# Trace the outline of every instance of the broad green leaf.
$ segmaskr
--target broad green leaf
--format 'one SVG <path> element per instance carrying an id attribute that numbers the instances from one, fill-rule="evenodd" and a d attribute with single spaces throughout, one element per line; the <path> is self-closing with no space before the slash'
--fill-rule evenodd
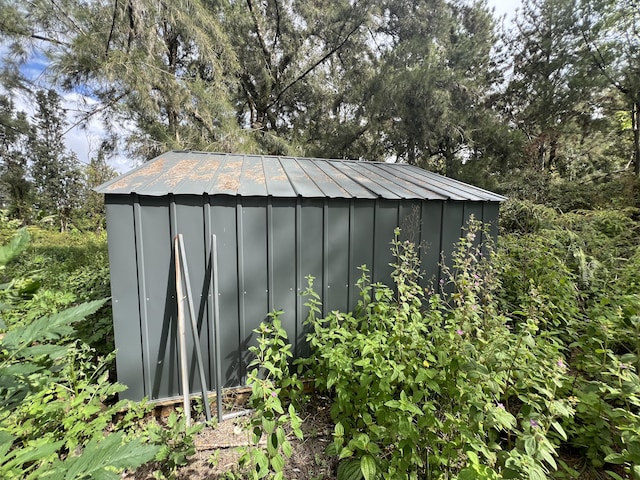
<path id="1" fill-rule="evenodd" d="M 292 449 L 291 445 L 289 441 L 285 440 L 282 444 L 281 446 L 283 454 L 288 458 L 290 458 L 291 457 L 293 452 Z"/>
<path id="2" fill-rule="evenodd" d="M 135 439 L 129 442 L 124 442 L 125 438 L 123 432 L 117 432 L 106 436 L 102 441 L 92 440 L 87 444 L 80 456 L 68 458 L 56 466 L 56 474 L 52 477 L 67 480 L 83 479 L 88 477 L 98 480 L 115 480 L 121 478 L 117 471 L 136 468 L 152 460 L 160 448 L 154 445 L 143 444 L 140 439 Z"/>
<path id="3" fill-rule="evenodd" d="M 556 430 L 563 440 L 567 441 L 567 436 L 564 430 L 560 424 L 556 421 L 552 421 L 551 424 L 555 430 Z"/>
<path id="4" fill-rule="evenodd" d="M 524 440 L 525 449 L 526 453 L 530 456 L 534 456 L 536 453 L 538 449 L 537 443 L 536 439 L 532 436 L 527 436 Z"/>
<path id="5" fill-rule="evenodd" d="M 613 464 L 624 464 L 625 462 L 625 457 L 622 455 L 618 453 L 614 453 L 607 455 L 604 460 L 605 462 Z"/>
<path id="6" fill-rule="evenodd" d="M 262 419 L 262 424 L 264 431 L 266 434 L 270 434 L 274 432 L 276 424 L 276 421 L 273 419 L 268 419 L 264 416 Z"/>
<path id="7" fill-rule="evenodd" d="M 369 455 L 363 455 L 360 460 L 360 468 L 362 472 L 363 476 L 365 480 L 374 480 L 376 473 L 377 469 L 375 460 Z"/>
<path id="8" fill-rule="evenodd" d="M 340 452 L 338 459 L 341 460 L 353 456 L 353 452 L 354 453 L 352 449 L 348 447 L 344 447 Z"/>
<path id="9" fill-rule="evenodd" d="M 477 474 L 473 468 L 463 468 L 458 474 L 457 479 L 460 480 L 475 480 L 479 479 Z"/>
<path id="10" fill-rule="evenodd" d="M 615 480 L 625 480 L 625 479 L 616 473 L 608 470 L 604 471 Z"/>
<path id="11" fill-rule="evenodd" d="M 337 471 L 337 480 L 359 480 L 363 478 L 363 474 L 360 465 L 360 460 L 356 459 L 351 459 L 349 460 L 344 460 L 339 463 Z"/>
<path id="12" fill-rule="evenodd" d="M 15 234 L 9 244 L 0 246 L 0 266 L 5 265 L 19 254 L 28 246 L 30 238 L 29 231 L 25 228 L 20 228 Z"/>
<path id="13" fill-rule="evenodd" d="M 31 447 L 27 445 L 10 452 L 6 457 L 12 459 L 6 462 L 1 468 L 9 470 L 16 467 L 47 458 L 61 448 L 64 443 L 64 441 L 54 442 L 54 443 L 39 445 L 35 447 Z"/>
<path id="14" fill-rule="evenodd" d="M 85 303 L 65 310 L 59 313 L 46 317 L 39 318 L 23 328 L 9 330 L 2 341 L 2 346 L 9 349 L 16 349 L 20 346 L 25 345 L 25 346 L 37 341 L 42 342 L 48 340 L 56 340 L 73 332 L 71 325 L 94 313 L 102 307 L 106 301 L 105 299 Z"/>
<path id="15" fill-rule="evenodd" d="M 285 463 L 285 461 L 281 455 L 277 454 L 271 458 L 271 466 L 274 472 L 280 472 L 284 469 Z"/>

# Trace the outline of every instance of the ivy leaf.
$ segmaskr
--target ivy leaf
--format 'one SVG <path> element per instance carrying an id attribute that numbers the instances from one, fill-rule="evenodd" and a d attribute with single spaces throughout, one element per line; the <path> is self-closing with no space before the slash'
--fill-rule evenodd
<path id="1" fill-rule="evenodd" d="M 551 424 L 553 427 L 558 433 L 562 438 L 563 440 L 567 441 L 567 436 L 564 430 L 560 424 L 556 421 L 552 421 Z"/>

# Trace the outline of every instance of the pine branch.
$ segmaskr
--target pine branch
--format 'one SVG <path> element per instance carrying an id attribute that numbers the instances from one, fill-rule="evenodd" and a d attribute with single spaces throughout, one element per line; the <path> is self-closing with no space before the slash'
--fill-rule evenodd
<path id="1" fill-rule="evenodd" d="M 253 20 L 256 33 L 265 59 L 266 65 L 270 75 L 273 77 L 272 68 L 271 55 L 267 48 L 262 31 L 259 24 L 258 18 L 255 12 L 252 0 L 247 0 L 247 5 L 251 14 Z"/>
<path id="2" fill-rule="evenodd" d="M 308 68 L 300 75 L 281 90 L 275 99 L 270 103 L 269 103 L 265 109 L 267 111 L 272 107 L 277 104 L 286 91 L 293 87 L 296 84 L 301 81 L 308 75 L 315 70 L 318 66 L 322 64 L 342 48 L 350 38 L 361 26 L 363 22 L 360 22 L 350 31 L 340 43 L 331 49 L 321 58 Z"/>
<path id="3" fill-rule="evenodd" d="M 73 129 L 82 124 L 95 115 L 101 112 L 110 108 L 123 98 L 129 93 L 126 92 L 119 95 L 115 98 L 109 102 L 103 104 L 99 107 L 91 110 L 81 117 L 81 119 L 75 122 L 65 130 L 62 134 L 62 137 Z"/>
<path id="4" fill-rule="evenodd" d="M 34 39 L 35 40 L 39 40 L 58 45 L 68 47 L 71 45 L 67 43 L 54 38 L 47 37 L 36 34 L 30 34 L 30 38 Z"/>
<path id="5" fill-rule="evenodd" d="M 105 57 L 108 56 L 109 51 L 111 42 L 113 37 L 114 30 L 117 17 L 118 5 L 118 0 L 114 0 L 114 8 L 110 30 L 106 45 L 105 52 Z"/>
<path id="6" fill-rule="evenodd" d="M 62 14 L 63 18 L 66 18 L 76 30 L 76 31 L 82 35 L 86 35 L 86 34 L 82 28 L 75 22 L 69 12 L 64 11 L 58 4 L 55 0 L 50 0 L 50 3 Z"/>
<path id="7" fill-rule="evenodd" d="M 590 42 L 584 29 L 580 28 L 581 33 L 586 46 L 588 50 L 596 64 L 598 68 L 610 83 L 612 86 L 625 95 L 627 95 L 630 93 L 628 89 L 621 84 L 616 80 L 607 72 L 604 57 L 595 43 L 596 42 Z"/>

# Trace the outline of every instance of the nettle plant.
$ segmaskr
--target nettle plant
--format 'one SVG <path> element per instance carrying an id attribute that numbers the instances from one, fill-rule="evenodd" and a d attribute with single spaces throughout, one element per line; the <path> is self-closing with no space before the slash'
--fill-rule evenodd
<path id="1" fill-rule="evenodd" d="M 572 380 L 555 391 L 556 396 L 564 396 L 570 403 L 576 413 L 562 423 L 568 438 L 563 444 L 564 449 L 583 462 L 582 468 L 604 469 L 612 479 L 625 474 L 630 478 L 640 478 L 640 380 L 638 373 L 640 366 L 640 298 L 638 294 L 638 275 L 640 260 L 637 238 L 638 229 L 637 210 L 584 212 L 558 215 L 538 232 L 523 235 L 517 232 L 505 233 L 501 239 L 499 264 L 502 287 L 500 294 L 504 309 L 513 312 L 515 319 L 539 318 L 540 335 L 562 346 L 571 360 L 569 371 Z"/>
<path id="2" fill-rule="evenodd" d="M 248 366 L 249 370 L 247 383 L 253 389 L 249 401 L 255 411 L 250 422 L 252 446 L 244 451 L 240 459 L 240 467 L 250 466 L 249 476 L 255 480 L 265 478 L 277 480 L 284 479 L 285 460 L 293 454 L 292 446 L 287 437 L 288 430 L 299 439 L 303 438 L 301 427 L 302 421 L 298 415 L 292 400 L 297 399 L 302 389 L 302 383 L 295 374 L 289 373 L 289 361 L 293 356 L 286 332 L 282 327 L 280 317 L 283 311 L 276 311 L 269 314 L 269 320 L 261 323 L 254 331 L 257 335 L 257 345 L 249 348 L 250 353 L 255 357 Z M 265 442 L 263 449 L 261 442 L 263 438 Z"/>
<path id="3" fill-rule="evenodd" d="M 387 478 L 501 478 L 543 479 L 556 467 L 557 446 L 565 436 L 561 421 L 573 415 L 572 405 L 556 396 L 568 381 L 561 343 L 550 341 L 539 328 L 535 311 L 516 325 L 499 310 L 495 294 L 499 286 L 492 261 L 493 249 L 489 241 L 479 245 L 484 226 L 472 219 L 453 252 L 449 268 L 443 264 L 439 292 L 428 294 L 418 283 L 420 276 L 418 255 L 414 243 L 400 241 L 398 229 L 392 242 L 394 288 L 370 282 L 367 267 L 361 267 L 363 274 L 359 281 L 360 299 L 356 310 L 350 313 L 334 312 L 320 319 L 320 302 L 311 277 L 306 293 L 310 310 L 308 339 L 314 355 L 316 387 L 329 392 L 333 399 L 331 414 L 335 422 L 334 439 L 328 451 L 340 459 L 338 474 L 340 480 Z"/>

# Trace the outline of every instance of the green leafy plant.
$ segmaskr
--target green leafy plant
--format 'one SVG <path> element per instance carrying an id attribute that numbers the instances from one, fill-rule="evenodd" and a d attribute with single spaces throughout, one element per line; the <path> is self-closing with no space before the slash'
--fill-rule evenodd
<path id="1" fill-rule="evenodd" d="M 113 396 L 125 387 L 108 381 L 108 367 L 113 359 L 111 355 L 96 361 L 97 356 L 91 347 L 74 338 L 76 334 L 75 326 L 104 306 L 106 300 L 96 300 L 68 308 L 53 314 L 8 325 L 0 341 L 0 477 L 11 479 L 53 478 L 78 479 L 88 477 L 110 479 L 119 478 L 119 472 L 126 468 L 135 468 L 153 458 L 158 447 L 143 444 L 140 439 L 128 438 L 118 433 L 105 436 L 112 425 L 114 414 L 123 406 L 122 402 L 113 402 Z M 14 241 L 0 251 L 0 263 L 4 265 L 24 250 L 27 235 L 22 231 Z M 12 298 L 11 308 L 20 308 L 20 297 Z"/>
<path id="2" fill-rule="evenodd" d="M 500 313 L 499 288 L 490 241 L 480 246 L 478 240 L 483 227 L 472 220 L 453 253 L 450 267 L 443 265 L 442 293 L 427 297 L 419 283 L 419 266 L 414 243 L 400 241 L 398 230 L 392 244 L 394 289 L 369 282 L 366 267 L 359 282 L 361 300 L 353 313 L 333 312 L 324 319 L 316 318 L 320 311 L 318 295 L 313 292 L 311 278 L 307 292 L 311 331 L 308 339 L 312 348 L 317 387 L 330 393 L 333 399 L 331 413 L 335 423 L 334 440 L 328 451 L 340 459 L 339 479 L 347 479 L 408 476 L 412 478 L 445 478 L 460 474 L 482 478 L 498 478 L 499 474 L 525 478 L 543 478 L 556 468 L 557 445 L 564 432 L 558 420 L 574 415 L 571 406 L 553 393 L 565 385 L 567 379 L 560 345 L 541 334 L 535 310 L 516 328 L 510 318 Z"/>
<path id="3" fill-rule="evenodd" d="M 181 412 L 172 411 L 163 425 L 154 420 L 147 425 L 144 435 L 150 443 L 159 447 L 155 456 L 155 464 L 158 468 L 156 471 L 156 478 L 175 479 L 178 468 L 187 464 L 189 457 L 195 454 L 195 449 L 194 436 L 203 429 L 205 425 L 201 423 L 197 423 L 187 427 L 185 419 Z"/>
<path id="4" fill-rule="evenodd" d="M 271 478 L 277 480 L 285 478 L 283 472 L 286 459 L 292 455 L 292 448 L 285 429 L 289 429 L 299 439 L 303 438 L 301 427 L 302 423 L 291 400 L 302 390 L 302 384 L 295 374 L 290 374 L 288 362 L 292 356 L 291 347 L 287 340 L 287 333 L 282 327 L 280 319 L 281 311 L 269 313 L 269 321 L 261 323 L 254 332 L 258 335 L 257 346 L 252 346 L 249 350 L 256 357 L 249 365 L 248 384 L 253 388 L 249 401 L 254 411 L 250 424 L 253 447 L 245 450 L 240 460 L 241 466 L 251 466 L 250 475 L 253 479 Z M 259 448 L 262 437 L 266 442 L 265 448 Z M 289 400 L 288 405 L 284 402 Z"/>

